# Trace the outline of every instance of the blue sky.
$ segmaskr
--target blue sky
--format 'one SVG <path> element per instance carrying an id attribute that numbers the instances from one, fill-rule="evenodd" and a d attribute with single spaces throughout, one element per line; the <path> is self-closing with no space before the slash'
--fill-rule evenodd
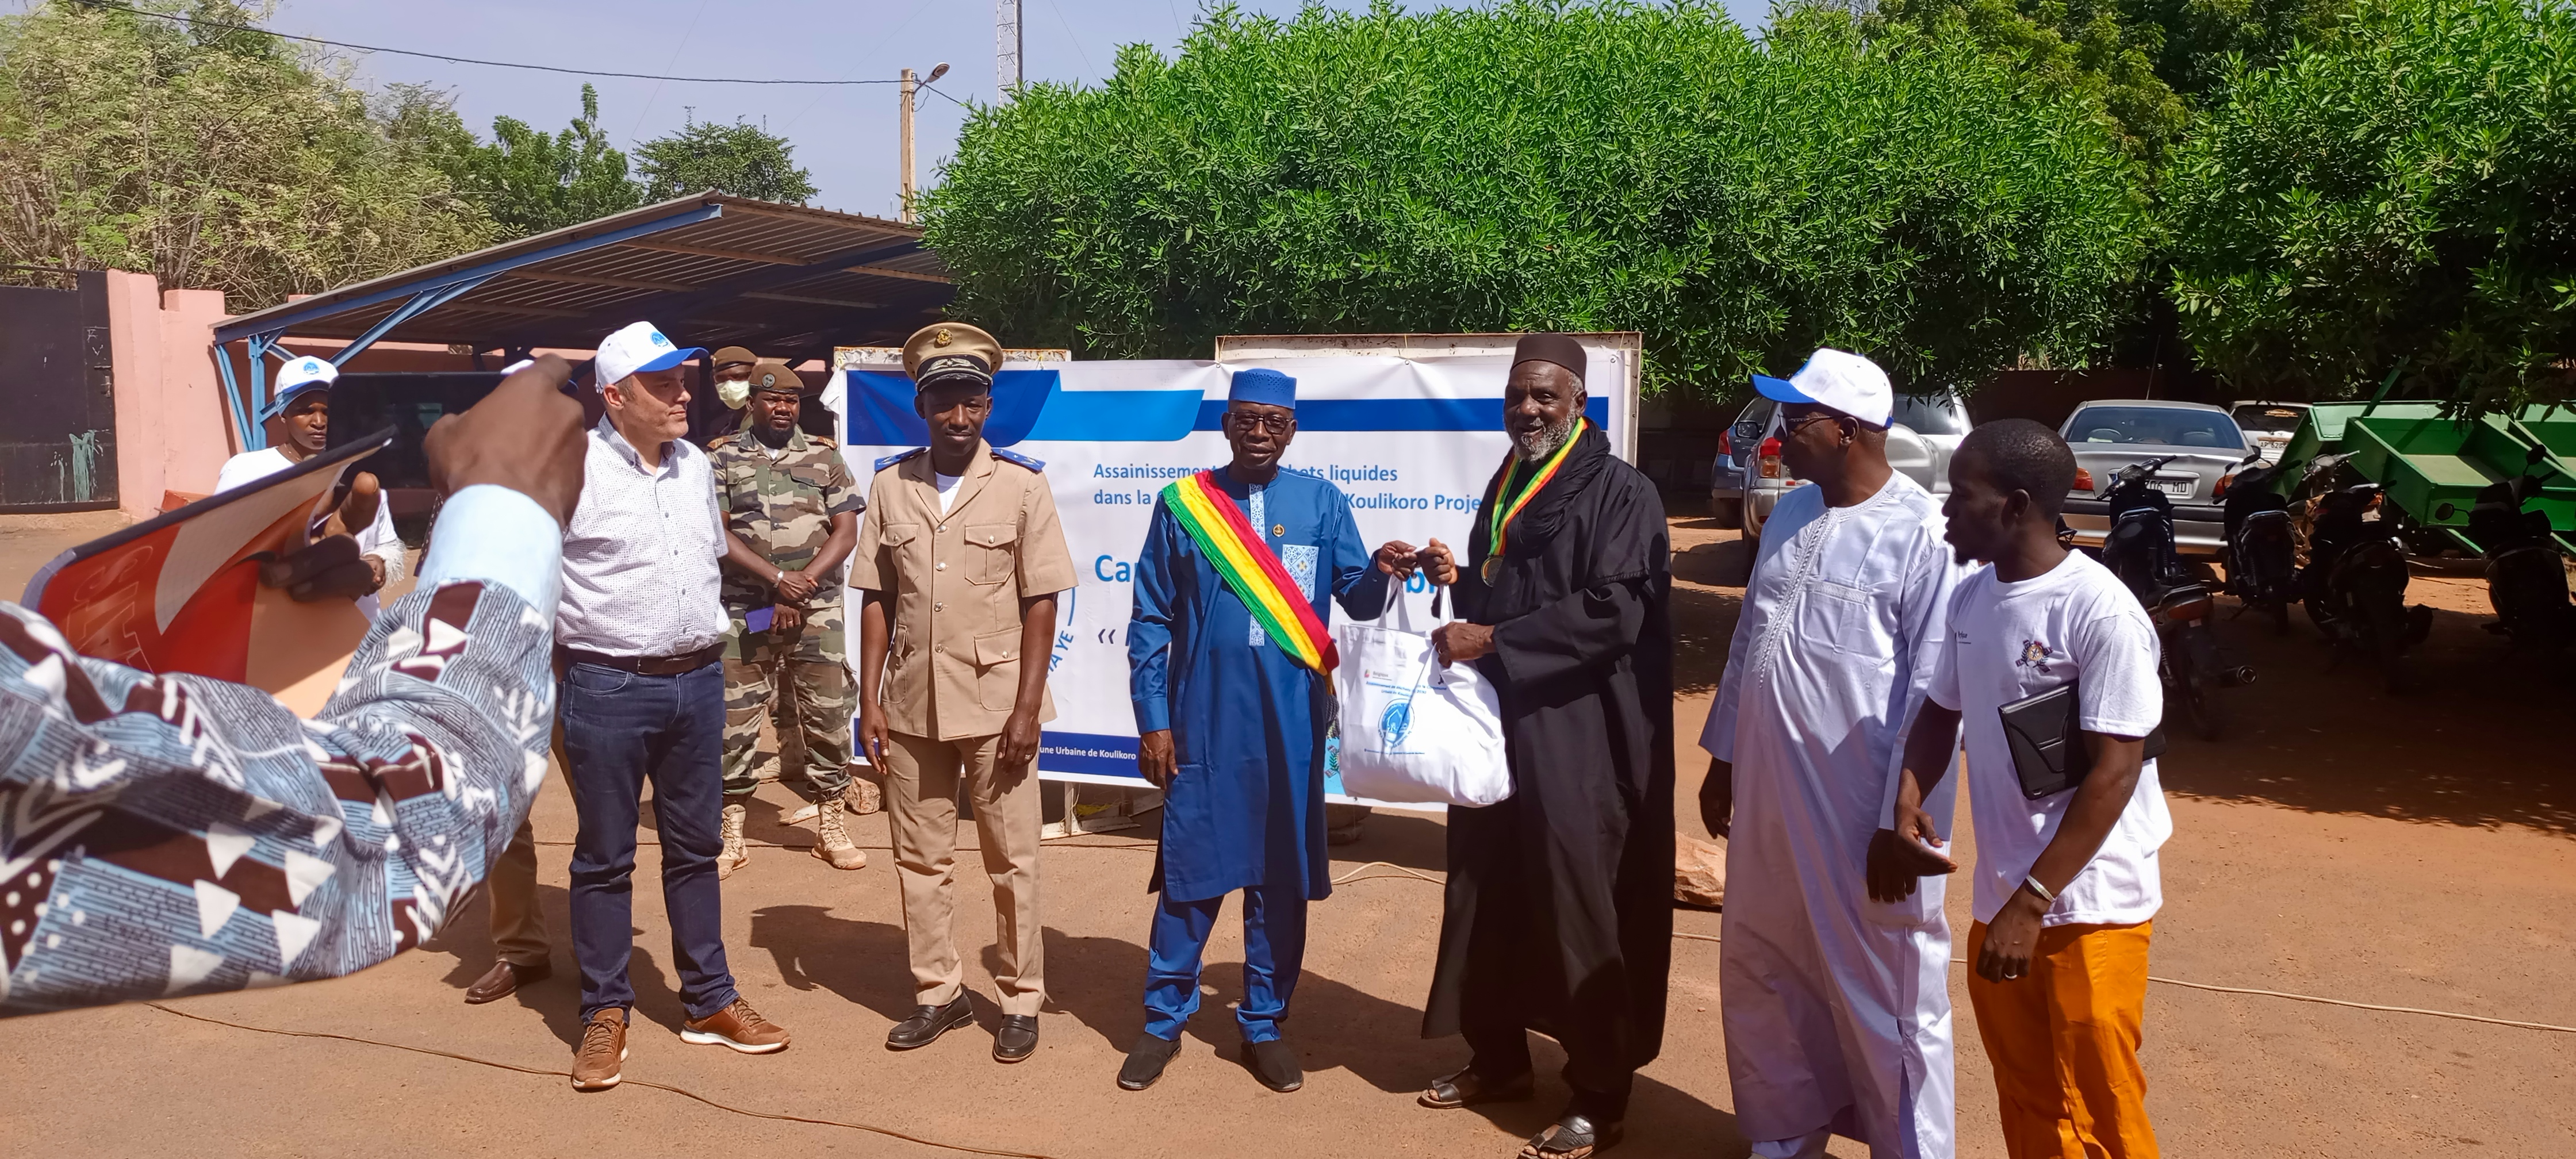
<path id="1" fill-rule="evenodd" d="M 281 32 L 469 57 L 617 71 L 692 76 L 892 79 L 907 65 L 924 73 L 943 60 L 953 67 L 938 88 L 959 99 L 990 101 L 996 97 L 992 0 L 281 0 L 268 27 Z M 623 147 L 677 128 L 692 114 L 700 120 L 762 122 L 794 141 L 797 161 L 812 172 L 820 207 L 891 216 L 896 208 L 897 99 L 893 85 L 737 87 L 598 78 L 604 129 Z M 1024 73 L 1031 81 L 1096 82 L 1107 74 L 1121 45 L 1143 42 L 1170 54 L 1199 9 L 1197 0 L 1023 0 Z M 385 54 L 352 54 L 363 82 L 427 82 L 450 90 L 466 123 L 487 136 L 495 115 L 511 115 L 551 131 L 578 114 L 581 77 L 454 64 Z M 950 151 L 965 110 L 937 95 L 923 94 L 917 121 L 917 158 L 925 183 Z M 1239 0 L 1242 10 L 1293 16 L 1301 0 Z M 1726 0 L 1739 19 L 1758 23 L 1768 0 Z M 24 9 L 27 0 L 7 0 L 6 9 Z"/>

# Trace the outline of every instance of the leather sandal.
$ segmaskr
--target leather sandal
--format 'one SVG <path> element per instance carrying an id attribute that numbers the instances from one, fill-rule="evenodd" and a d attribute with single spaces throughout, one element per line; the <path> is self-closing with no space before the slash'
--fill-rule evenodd
<path id="1" fill-rule="evenodd" d="M 1496 1082 L 1468 1067 L 1437 1079 L 1416 1099 L 1420 1105 L 1435 1109 L 1457 1109 L 1486 1103 L 1520 1101 L 1529 1098 L 1533 1092 L 1533 1077 L 1527 1071 L 1513 1079 Z"/>
<path id="2" fill-rule="evenodd" d="M 1556 1122 L 1528 1141 L 1519 1153 L 1520 1159 L 1582 1159 L 1615 1146 L 1624 1138 L 1624 1128 L 1621 1122 L 1598 1123 L 1581 1113 L 1570 1111 Z"/>

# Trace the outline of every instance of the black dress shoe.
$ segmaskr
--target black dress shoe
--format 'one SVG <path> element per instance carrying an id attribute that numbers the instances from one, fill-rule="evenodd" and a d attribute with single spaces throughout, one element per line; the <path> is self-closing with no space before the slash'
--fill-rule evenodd
<path id="1" fill-rule="evenodd" d="M 1005 1063 L 1015 1063 L 1026 1059 L 1035 1051 L 1039 1040 L 1038 1018 L 1034 1016 L 1005 1015 L 996 1034 L 993 1055 L 996 1060 Z"/>
<path id="2" fill-rule="evenodd" d="M 467 988 L 463 1000 L 469 1004 L 485 1004 L 511 995 L 522 985 L 545 980 L 551 975 L 551 964 L 542 962 L 533 965 L 521 966 L 502 960 Z"/>
<path id="3" fill-rule="evenodd" d="M 1293 1050 L 1282 1038 L 1256 1043 L 1244 1041 L 1238 1059 L 1262 1085 L 1275 1092 L 1284 1093 L 1294 1092 L 1302 1086 L 1302 1070 Z"/>
<path id="4" fill-rule="evenodd" d="M 1177 1039 L 1167 1040 L 1147 1033 L 1142 1035 L 1127 1056 L 1119 1072 L 1117 1082 L 1120 1089 L 1140 1091 L 1154 1085 L 1181 1046 Z"/>
<path id="5" fill-rule="evenodd" d="M 887 1047 L 892 1050 L 909 1050 L 927 1046 L 948 1031 L 972 1021 L 975 1012 L 971 992 L 961 992 L 957 998 L 942 1006 L 925 1005 L 917 1007 L 914 1014 L 891 1028 L 887 1037 Z"/>

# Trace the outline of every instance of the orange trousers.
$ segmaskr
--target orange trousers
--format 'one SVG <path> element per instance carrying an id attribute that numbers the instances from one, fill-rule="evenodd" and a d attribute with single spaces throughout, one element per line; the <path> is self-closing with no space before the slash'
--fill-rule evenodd
<path id="1" fill-rule="evenodd" d="M 1970 970 L 1967 989 L 1997 1084 L 2005 1145 L 2010 1159 L 2155 1159 L 2159 1153 L 2144 1105 L 2146 1081 L 2138 1059 L 2152 922 L 2125 926 L 2069 925 L 2043 929 L 2026 977 L 1991 983 Z M 1988 928 L 1982 922 L 1972 925 L 1965 955 L 1971 966 L 1978 961 Z"/>

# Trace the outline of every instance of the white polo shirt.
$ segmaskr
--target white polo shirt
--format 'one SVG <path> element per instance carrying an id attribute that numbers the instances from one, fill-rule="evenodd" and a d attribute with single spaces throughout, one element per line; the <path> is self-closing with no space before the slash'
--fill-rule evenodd
<path id="1" fill-rule="evenodd" d="M 660 657 L 687 653 L 721 641 L 730 627 L 719 598 L 723 535 L 712 471 L 704 452 L 684 439 L 664 443 L 658 471 L 646 471 L 636 450 L 603 417 L 587 436 L 584 488 L 563 537 L 561 594 L 555 636 L 560 645 L 611 655 Z"/>
<path id="2" fill-rule="evenodd" d="M 1991 922 L 2054 837 L 2076 789 L 2033 801 L 2024 797 L 2001 723 L 2001 707 L 2071 682 L 2078 683 L 2080 728 L 2113 735 L 2143 736 L 2163 718 L 2158 640 L 2147 612 L 2111 572 L 2081 552 L 2072 552 L 2047 574 L 2013 584 L 1998 580 L 1989 566 L 1960 581 L 1949 616 L 1950 646 L 1943 650 L 1928 691 L 1931 701 L 1961 711 L 1976 840 L 1974 917 Z M 2122 815 L 2091 862 L 2058 895 L 2043 924 L 2133 924 L 2151 919 L 2162 906 L 2158 850 L 2173 830 L 2154 760 L 2147 760 Z"/>

